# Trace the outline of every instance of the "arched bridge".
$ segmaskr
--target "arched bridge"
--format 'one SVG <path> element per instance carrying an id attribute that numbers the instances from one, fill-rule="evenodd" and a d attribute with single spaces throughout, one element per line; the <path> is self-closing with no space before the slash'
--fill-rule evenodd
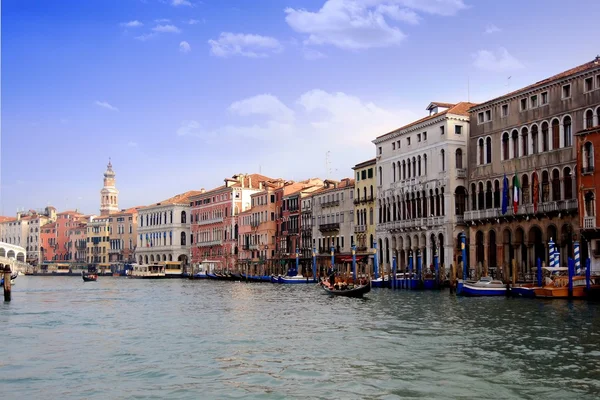
<path id="1" fill-rule="evenodd" d="M 18 270 L 25 272 L 28 265 L 25 261 L 26 259 L 26 252 L 25 248 L 4 242 L 0 242 L 0 264 L 7 265 L 11 266 L 11 270 L 15 271 Z"/>

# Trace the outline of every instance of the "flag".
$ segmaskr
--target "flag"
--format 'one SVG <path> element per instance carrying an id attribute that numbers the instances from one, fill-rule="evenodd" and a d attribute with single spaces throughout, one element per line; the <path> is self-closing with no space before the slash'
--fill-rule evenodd
<path id="1" fill-rule="evenodd" d="M 519 199 L 519 194 L 520 184 L 518 178 L 519 177 L 515 174 L 513 181 L 513 206 L 514 214 L 516 214 L 518 209 Z"/>
<path id="2" fill-rule="evenodd" d="M 146 234 L 146 246 L 149 247 L 150 247 L 149 241 L 148 234 Z"/>
<path id="3" fill-rule="evenodd" d="M 535 169 L 534 170 L 532 182 L 533 189 L 532 187 L 533 201 L 533 207 L 534 213 L 537 213 L 539 198 L 539 180 L 538 175 Z"/>
<path id="4" fill-rule="evenodd" d="M 502 215 L 506 214 L 508 206 L 508 196 L 509 198 L 508 189 L 508 180 L 506 176 L 506 174 L 504 174 L 503 182 L 502 203 Z"/>

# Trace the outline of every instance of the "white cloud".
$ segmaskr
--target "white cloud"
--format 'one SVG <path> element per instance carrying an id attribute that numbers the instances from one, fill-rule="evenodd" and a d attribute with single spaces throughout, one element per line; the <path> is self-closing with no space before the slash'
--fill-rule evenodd
<path id="1" fill-rule="evenodd" d="M 277 97 L 270 94 L 262 94 L 232 103 L 229 108 L 229 111 L 240 116 L 262 115 L 270 117 L 271 120 L 280 121 L 294 121 L 294 112 L 279 100 Z"/>
<path id="2" fill-rule="evenodd" d="M 197 121 L 193 120 L 189 120 L 187 121 L 182 121 L 181 125 L 177 131 L 177 135 L 180 136 L 198 136 L 199 134 L 198 130 L 200 129 L 200 125 Z"/>
<path id="3" fill-rule="evenodd" d="M 297 32 L 308 35 L 304 44 L 319 45 L 331 45 L 344 49 L 356 50 L 369 48 L 394 46 L 400 44 L 406 37 L 399 27 L 389 22 L 402 22 L 414 25 L 419 23 L 421 19 L 417 12 L 447 16 L 455 15 L 459 10 L 466 8 L 463 0 L 365 0 L 361 1 L 351 0 L 327 0 L 318 11 L 313 12 L 302 9 L 285 8 L 286 21 L 291 28 Z"/>
<path id="4" fill-rule="evenodd" d="M 155 32 L 166 33 L 180 33 L 181 31 L 180 29 L 173 25 L 158 25 L 151 29 Z"/>
<path id="5" fill-rule="evenodd" d="M 161 23 L 168 23 L 172 20 L 169 19 L 164 18 L 160 19 L 155 19 L 155 22 L 160 24 Z"/>
<path id="6" fill-rule="evenodd" d="M 138 147 L 138 143 L 134 141 L 129 141 L 127 145 L 129 147 Z"/>
<path id="7" fill-rule="evenodd" d="M 271 37 L 252 34 L 236 34 L 228 32 L 222 32 L 217 40 L 212 39 L 208 41 L 211 47 L 211 53 L 216 56 L 221 57 L 233 56 L 237 55 L 254 58 L 267 57 L 271 54 L 281 52 L 283 47 L 277 39 Z"/>
<path id="8" fill-rule="evenodd" d="M 171 4 L 174 6 L 189 6 L 189 7 L 193 6 L 191 2 L 187 0 L 171 0 Z"/>
<path id="9" fill-rule="evenodd" d="M 125 22 L 120 24 L 120 26 L 125 27 L 140 27 L 144 24 L 137 20 L 132 20 L 134 21 Z"/>
<path id="10" fill-rule="evenodd" d="M 190 25 L 194 25 L 199 23 L 200 21 L 195 19 L 191 19 L 186 22 L 186 23 Z"/>
<path id="11" fill-rule="evenodd" d="M 137 36 L 134 38 L 141 41 L 145 41 L 150 39 L 156 36 L 156 33 L 147 33 L 149 34 L 145 34 L 138 36 Z"/>
<path id="12" fill-rule="evenodd" d="M 524 65 L 504 48 L 499 48 L 497 52 L 494 52 L 486 50 L 480 50 L 475 54 L 473 54 L 474 62 L 474 66 L 480 69 L 493 72 L 505 72 L 524 68 Z"/>
<path id="13" fill-rule="evenodd" d="M 314 60 L 321 59 L 326 57 L 326 55 L 316 50 L 308 48 L 304 48 L 303 51 L 304 58 L 308 60 Z"/>
<path id="14" fill-rule="evenodd" d="M 187 41 L 182 41 L 181 43 L 180 41 L 179 48 L 180 52 L 184 53 L 188 53 L 191 51 L 191 47 Z"/>
<path id="15" fill-rule="evenodd" d="M 494 33 L 499 32 L 502 30 L 495 25 L 493 24 L 489 24 L 491 25 L 487 25 L 485 31 L 486 34 L 490 34 Z"/>
<path id="16" fill-rule="evenodd" d="M 106 101 L 102 101 L 102 102 L 97 100 L 96 102 L 95 100 L 95 105 L 113 111 L 119 111 L 119 109 L 118 108 L 113 106 L 107 102 Z"/>

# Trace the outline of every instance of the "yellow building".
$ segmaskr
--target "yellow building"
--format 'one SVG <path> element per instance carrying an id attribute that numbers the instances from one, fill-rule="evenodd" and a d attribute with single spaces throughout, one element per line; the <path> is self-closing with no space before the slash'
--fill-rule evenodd
<path id="1" fill-rule="evenodd" d="M 367 161 L 359 163 L 353 167 L 355 174 L 355 185 L 354 208 L 355 212 L 354 225 L 354 230 L 356 237 L 357 255 L 370 254 L 370 262 L 372 265 L 373 244 L 375 239 L 376 227 L 376 159 L 372 159 Z"/>
<path id="2" fill-rule="evenodd" d="M 86 251 L 87 259 L 88 264 L 93 264 L 100 269 L 109 266 L 110 232 L 109 226 L 110 224 L 110 217 L 101 217 L 94 219 L 87 224 Z"/>

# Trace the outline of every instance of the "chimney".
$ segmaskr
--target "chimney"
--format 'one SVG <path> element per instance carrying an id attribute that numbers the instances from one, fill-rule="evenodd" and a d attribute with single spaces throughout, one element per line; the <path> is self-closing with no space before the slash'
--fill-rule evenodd
<path id="1" fill-rule="evenodd" d="M 248 175 L 248 184 L 249 188 L 252 188 L 252 176 L 250 175 Z"/>

